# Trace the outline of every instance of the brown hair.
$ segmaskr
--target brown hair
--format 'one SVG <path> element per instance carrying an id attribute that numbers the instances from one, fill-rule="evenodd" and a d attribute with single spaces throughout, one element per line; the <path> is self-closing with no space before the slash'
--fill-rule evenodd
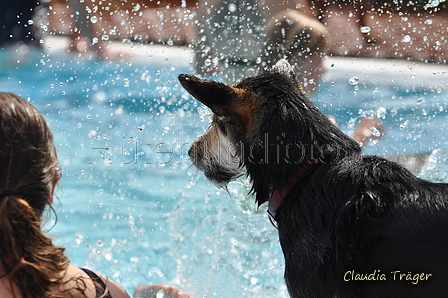
<path id="1" fill-rule="evenodd" d="M 263 58 L 267 66 L 273 65 L 279 60 L 284 58 L 288 59 L 291 55 L 295 54 L 299 60 L 299 64 L 304 64 L 306 61 L 315 58 L 322 59 L 328 50 L 329 46 L 329 39 L 326 27 L 320 22 L 296 10 L 284 10 L 273 16 L 266 26 L 266 41 L 264 57 Z"/>
<path id="2" fill-rule="evenodd" d="M 62 284 L 65 273 L 69 264 L 69 260 L 64 254 L 64 248 L 52 244 L 51 238 L 41 230 L 41 219 L 44 209 L 52 199 L 52 193 L 58 178 L 57 171 L 58 162 L 52 134 L 42 114 L 31 104 L 20 97 L 11 93 L 0 92 L 0 194 L 0 256 L 1 277 L 10 278 L 12 290 L 13 284 L 17 285 L 23 297 L 31 298 L 54 297 L 61 297 L 62 293 L 52 292 L 49 287 Z M 14 297 L 19 294 L 12 292 Z"/>

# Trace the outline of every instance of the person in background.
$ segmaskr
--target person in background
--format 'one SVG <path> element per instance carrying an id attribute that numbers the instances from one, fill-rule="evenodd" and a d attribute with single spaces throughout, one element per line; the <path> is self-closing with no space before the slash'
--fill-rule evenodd
<path id="1" fill-rule="evenodd" d="M 234 84 L 245 77 L 254 76 L 275 64 L 280 59 L 285 58 L 295 67 L 296 73 L 306 95 L 310 97 L 315 93 L 325 72 L 324 62 L 330 47 L 330 39 L 327 27 L 314 18 L 300 11 L 307 8 L 299 2 L 293 1 L 280 2 L 273 0 L 208 0 L 206 4 L 199 0 L 198 15 L 198 35 L 195 45 L 195 66 L 198 74 L 209 77 L 219 76 L 221 80 L 228 84 Z M 376 117 L 363 117 L 351 136 L 363 147 L 370 141 L 382 137 L 385 129 L 382 121 Z M 336 119 L 332 116 L 328 117 L 336 124 Z"/>
<path id="2" fill-rule="evenodd" d="M 285 58 L 295 67 L 296 74 L 305 94 L 312 96 L 316 91 L 321 81 L 322 75 L 326 72 L 324 62 L 330 47 L 329 34 L 327 28 L 319 21 L 304 14 L 297 10 L 284 10 L 274 15 L 268 23 L 266 27 L 266 35 L 262 57 L 262 65 L 273 65 L 279 60 Z M 374 116 L 369 117 L 362 117 L 358 125 L 353 132 L 352 137 L 357 142 L 363 147 L 370 141 L 382 137 L 385 129 L 382 121 Z M 327 117 L 337 126 L 336 119 L 332 116 Z"/>
<path id="3" fill-rule="evenodd" d="M 99 17 L 96 12 L 98 4 L 93 0 L 68 0 L 68 6 L 72 12 L 74 25 L 70 35 L 71 39 L 70 52 L 89 53 L 94 54 L 97 58 L 104 59 L 109 58 L 110 53 L 108 53 L 107 46 L 102 42 L 101 26 L 97 23 L 100 22 Z"/>
<path id="4" fill-rule="evenodd" d="M 273 16 L 266 26 L 266 34 L 262 58 L 263 65 L 273 65 L 279 60 L 285 58 L 290 64 L 294 66 L 296 74 L 306 94 L 311 95 L 316 91 L 322 76 L 325 72 L 324 60 L 328 53 L 330 47 L 329 34 L 326 27 L 319 21 L 304 14 L 297 10 L 284 10 Z"/>
<path id="5" fill-rule="evenodd" d="M 197 12 L 197 38 L 194 44 L 195 62 L 195 67 L 198 74 L 211 77 L 219 75 L 221 81 L 233 85 L 243 78 L 256 75 L 261 70 L 267 66 L 262 64 L 262 56 L 266 34 L 265 30 L 266 22 L 279 12 L 286 9 L 299 9 L 303 6 L 299 2 L 293 1 L 259 0 L 199 0 Z"/>
<path id="6" fill-rule="evenodd" d="M 51 237 L 41 229 L 43 213 L 53 202 L 55 188 L 59 179 L 57 154 L 53 141 L 53 136 L 42 114 L 31 104 L 15 94 L 0 92 L 0 235 L 0 297 L 5 298 L 48 298 L 52 297 L 91 298 L 101 297 L 108 298 L 129 298 L 128 294 L 115 282 L 102 275 L 86 269 L 81 269 L 71 264 L 64 252 L 65 248 L 53 244 Z"/>

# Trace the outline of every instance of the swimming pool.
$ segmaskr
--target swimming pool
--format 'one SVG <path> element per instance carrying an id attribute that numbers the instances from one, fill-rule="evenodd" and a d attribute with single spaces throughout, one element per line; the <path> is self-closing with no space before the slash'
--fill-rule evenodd
<path id="1" fill-rule="evenodd" d="M 46 117 L 55 135 L 60 161 L 64 174 L 57 191 L 60 201 L 55 206 L 59 216 L 56 226 L 50 230 L 57 243 L 65 246 L 73 264 L 97 270 L 117 280 L 132 294 L 133 288 L 139 284 L 166 283 L 176 285 L 198 297 L 287 297 L 283 277 L 284 263 L 275 228 L 269 222 L 263 207 L 256 211 L 253 199 L 246 197 L 247 189 L 243 184 L 232 184 L 229 194 L 214 187 L 190 166 L 187 151 L 192 141 L 209 126 L 208 111 L 191 98 L 177 82 L 177 74 L 193 72 L 189 48 L 153 47 L 135 60 L 96 61 L 58 54 L 38 54 L 26 61 L 11 60 L 11 53 L 1 53 L 0 90 L 14 92 L 31 101 Z M 434 180 L 446 180 L 446 152 L 448 132 L 447 123 L 448 112 L 447 67 L 420 64 L 407 61 L 330 58 L 327 62 L 328 73 L 314 100 L 323 111 L 336 117 L 341 128 L 348 133 L 360 115 L 373 113 L 384 119 L 387 127 L 386 137 L 377 143 L 367 146 L 365 153 L 388 155 L 426 154 L 438 149 L 421 173 Z M 46 227 L 51 227 L 55 219 L 51 216 Z"/>

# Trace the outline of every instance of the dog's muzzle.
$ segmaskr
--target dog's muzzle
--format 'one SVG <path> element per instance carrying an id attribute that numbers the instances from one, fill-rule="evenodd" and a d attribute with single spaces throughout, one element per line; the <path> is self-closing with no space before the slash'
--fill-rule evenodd
<path id="1" fill-rule="evenodd" d="M 230 172 L 225 168 L 218 165 L 213 165 L 208 169 L 204 170 L 204 176 L 211 181 L 212 181 L 216 184 L 221 185 L 229 183 L 234 178 L 240 174 L 238 173 Z"/>
<path id="2" fill-rule="evenodd" d="M 198 170 L 202 171 L 207 179 L 215 184 L 220 187 L 224 187 L 231 181 L 235 179 L 240 176 L 242 171 L 238 164 L 237 158 L 231 161 L 229 159 L 222 156 L 215 156 L 208 152 L 204 152 L 204 148 L 203 148 L 201 143 L 195 142 L 189 150 L 188 153 L 193 164 Z"/>

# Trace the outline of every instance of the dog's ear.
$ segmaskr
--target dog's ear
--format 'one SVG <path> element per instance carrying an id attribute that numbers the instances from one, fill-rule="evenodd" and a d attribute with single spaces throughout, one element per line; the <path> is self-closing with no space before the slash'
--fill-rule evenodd
<path id="1" fill-rule="evenodd" d="M 211 109 L 215 114 L 221 114 L 223 109 L 222 108 L 228 105 L 232 99 L 236 96 L 235 88 L 226 85 L 222 83 L 210 80 L 202 79 L 197 76 L 188 74 L 181 74 L 178 78 L 181 84 L 192 96 Z"/>
<path id="2" fill-rule="evenodd" d="M 275 72 L 283 74 L 291 78 L 292 79 L 296 79 L 294 69 L 286 59 L 281 59 L 274 65 L 272 71 Z"/>

